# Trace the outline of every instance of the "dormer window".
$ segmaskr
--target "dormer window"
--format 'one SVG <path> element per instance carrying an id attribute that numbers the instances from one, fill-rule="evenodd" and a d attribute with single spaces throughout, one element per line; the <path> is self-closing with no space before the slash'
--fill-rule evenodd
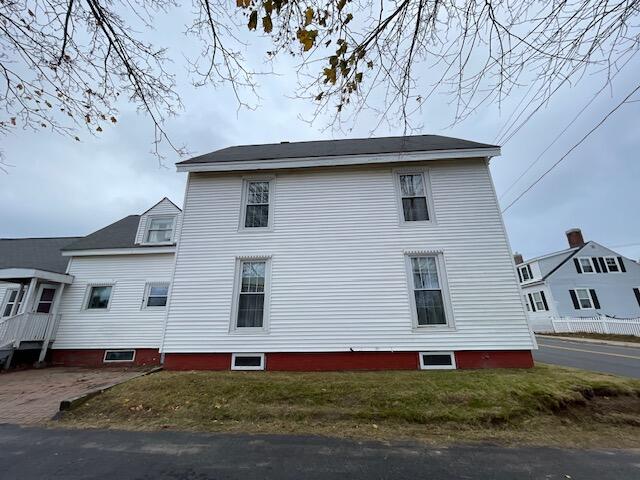
<path id="1" fill-rule="evenodd" d="M 168 243 L 172 242 L 175 221 L 175 217 L 150 217 L 147 224 L 147 228 L 145 236 L 145 243 Z"/>

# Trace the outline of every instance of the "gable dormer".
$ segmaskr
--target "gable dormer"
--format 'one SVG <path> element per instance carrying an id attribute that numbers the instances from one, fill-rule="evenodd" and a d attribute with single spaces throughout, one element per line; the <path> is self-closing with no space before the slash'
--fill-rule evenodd
<path id="1" fill-rule="evenodd" d="M 182 211 L 175 204 L 165 197 L 160 201 L 140 216 L 135 242 L 138 245 L 170 245 L 175 244 L 180 230 Z"/>

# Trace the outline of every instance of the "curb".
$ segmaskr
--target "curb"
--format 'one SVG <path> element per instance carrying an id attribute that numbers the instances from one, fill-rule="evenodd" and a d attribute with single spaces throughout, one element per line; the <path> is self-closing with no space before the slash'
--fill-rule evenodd
<path id="1" fill-rule="evenodd" d="M 625 347 L 631 347 L 640 348 L 640 343 L 634 342 L 627 342 L 607 340 L 572 337 L 555 336 L 540 334 L 536 334 L 536 337 L 539 337 L 547 339 L 554 339 L 568 341 L 572 341 L 581 343 L 600 344 L 605 345 Z"/>
<path id="2" fill-rule="evenodd" d="M 55 420 L 59 418 L 61 412 L 72 409 L 82 404 L 88 400 L 116 386 L 134 379 L 152 374 L 162 370 L 161 365 L 145 372 L 141 372 L 140 374 L 127 379 L 110 384 L 106 386 L 100 387 L 78 396 L 69 398 L 61 401 L 59 407 L 59 411 L 54 415 L 52 419 Z"/>

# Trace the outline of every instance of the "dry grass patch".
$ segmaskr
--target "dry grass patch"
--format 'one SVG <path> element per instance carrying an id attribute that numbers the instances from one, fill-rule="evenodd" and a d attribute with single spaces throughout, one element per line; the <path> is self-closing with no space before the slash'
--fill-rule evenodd
<path id="1" fill-rule="evenodd" d="M 640 446 L 640 381 L 550 366 L 540 366 L 529 370 L 501 370 L 297 373 L 265 372 L 162 372 L 133 380 L 110 390 L 65 414 L 60 421 L 67 426 L 137 429 L 170 429 L 259 433 L 308 433 L 382 439 L 415 438 L 425 440 L 486 440 L 583 445 L 596 443 L 601 446 Z"/>

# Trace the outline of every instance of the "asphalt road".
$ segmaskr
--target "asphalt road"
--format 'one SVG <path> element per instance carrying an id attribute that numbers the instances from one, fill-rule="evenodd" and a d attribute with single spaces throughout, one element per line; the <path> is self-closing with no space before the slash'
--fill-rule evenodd
<path id="1" fill-rule="evenodd" d="M 68 430 L 0 425 L 0 479 L 60 479 L 177 480 L 270 479 L 403 479 L 408 478 L 431 479 L 563 479 L 623 479 L 640 478 L 640 452 L 616 450 L 605 451 L 546 448 L 511 448 L 492 446 L 461 446 L 442 448 L 416 443 L 393 443 L 361 442 L 305 436 L 274 436 L 220 435 L 170 432 L 128 432 L 108 430 Z"/>
<path id="2" fill-rule="evenodd" d="M 588 343 L 537 337 L 539 349 L 534 352 L 534 360 L 546 363 L 631 377 L 640 378 L 640 347 L 623 347 Z"/>

